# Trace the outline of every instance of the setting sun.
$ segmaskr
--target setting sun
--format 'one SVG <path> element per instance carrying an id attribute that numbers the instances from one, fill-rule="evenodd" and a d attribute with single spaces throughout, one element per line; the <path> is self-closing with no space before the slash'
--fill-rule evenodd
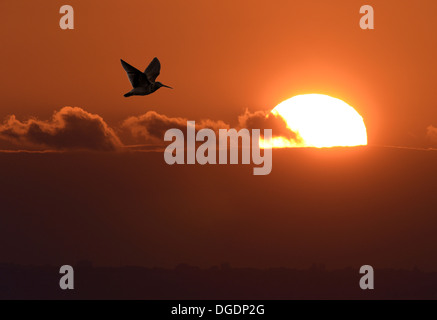
<path id="1" fill-rule="evenodd" d="M 316 94 L 305 94 L 296 96 L 284 101 L 275 107 L 271 112 L 276 115 L 280 115 L 286 122 L 289 129 L 298 135 L 298 141 L 281 137 L 273 137 L 272 144 L 274 148 L 293 147 L 315 147 L 319 148 L 326 147 L 367 145 L 367 134 L 365 125 L 363 119 L 355 109 L 343 101 L 326 95 Z M 260 141 L 262 147 L 265 141 Z"/>

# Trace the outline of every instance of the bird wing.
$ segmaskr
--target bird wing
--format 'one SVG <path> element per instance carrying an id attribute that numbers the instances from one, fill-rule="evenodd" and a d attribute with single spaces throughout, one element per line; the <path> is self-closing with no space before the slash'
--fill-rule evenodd
<path id="1" fill-rule="evenodd" d="M 127 73 L 129 79 L 133 87 L 144 86 L 148 85 L 150 83 L 146 75 L 134 67 L 122 60 L 121 59 L 121 63 L 124 69 Z"/>
<path id="2" fill-rule="evenodd" d="M 158 77 L 160 73 L 161 65 L 158 59 L 158 58 L 155 57 L 150 63 L 146 69 L 144 73 L 147 77 L 147 78 L 151 83 L 155 82 L 156 78 Z"/>

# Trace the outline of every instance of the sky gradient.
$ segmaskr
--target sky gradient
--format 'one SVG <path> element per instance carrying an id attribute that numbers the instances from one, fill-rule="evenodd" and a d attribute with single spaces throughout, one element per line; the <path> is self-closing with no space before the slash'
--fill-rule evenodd
<path id="1" fill-rule="evenodd" d="M 22 121 L 34 116 L 44 120 L 65 106 L 79 107 L 91 113 L 100 115 L 110 126 L 119 126 L 127 117 L 153 110 L 170 117 L 185 117 L 195 121 L 205 118 L 224 121 L 233 125 L 244 111 L 270 110 L 283 100 L 302 93 L 323 93 L 342 99 L 354 107 L 364 118 L 368 130 L 369 144 L 420 147 L 431 146 L 426 136 L 428 126 L 437 124 L 436 92 L 434 88 L 437 64 L 437 44 L 434 38 L 437 22 L 434 16 L 437 5 L 434 1 L 404 2 L 389 0 L 371 2 L 375 10 L 375 30 L 364 31 L 359 28 L 359 8 L 366 3 L 354 0 L 311 1 L 204 1 L 200 0 L 170 1 L 69 1 L 75 10 L 75 30 L 62 31 L 59 27 L 59 8 L 65 3 L 61 1 L 34 2 L 5 0 L 0 3 L 0 36 L 2 43 L 0 54 L 2 93 L 0 108 L 0 119 L 14 113 Z M 127 99 L 122 96 L 131 87 L 119 62 L 120 58 L 143 70 L 155 55 L 162 63 L 160 82 L 173 86 L 175 90 L 162 89 L 151 96 Z"/>

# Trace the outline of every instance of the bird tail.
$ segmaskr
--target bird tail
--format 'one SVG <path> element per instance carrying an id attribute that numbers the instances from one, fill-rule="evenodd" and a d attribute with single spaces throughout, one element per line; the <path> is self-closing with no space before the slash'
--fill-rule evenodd
<path id="1" fill-rule="evenodd" d="M 124 93 L 124 97 L 129 97 L 133 95 L 132 92 L 129 92 L 125 94 Z"/>

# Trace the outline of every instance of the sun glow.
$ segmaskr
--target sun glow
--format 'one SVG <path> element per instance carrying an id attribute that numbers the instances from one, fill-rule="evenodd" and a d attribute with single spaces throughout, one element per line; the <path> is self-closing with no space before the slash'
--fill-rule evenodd
<path id="1" fill-rule="evenodd" d="M 301 147 L 317 147 L 354 146 L 367 145 L 367 134 L 365 125 L 363 119 L 355 109 L 343 101 L 326 95 L 316 94 L 305 94 L 296 96 L 284 101 L 275 107 L 271 112 L 276 115 L 280 115 L 286 122 L 289 129 L 297 134 L 297 139 L 288 139 L 284 137 L 274 137 L 271 142 L 272 148 Z M 263 148 L 267 146 L 267 142 L 261 140 L 259 145 Z"/>

